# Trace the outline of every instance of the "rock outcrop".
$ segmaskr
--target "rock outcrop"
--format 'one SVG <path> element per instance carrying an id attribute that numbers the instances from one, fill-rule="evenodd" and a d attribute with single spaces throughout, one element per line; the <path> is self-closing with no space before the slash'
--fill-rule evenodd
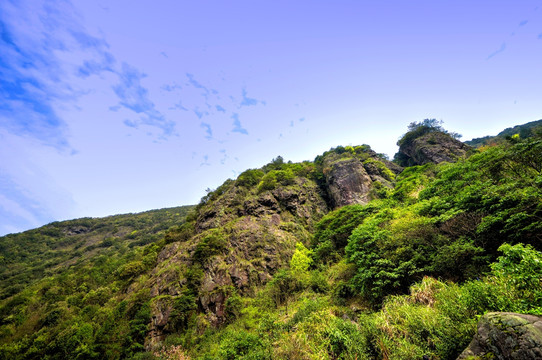
<path id="1" fill-rule="evenodd" d="M 400 158 L 402 163 L 409 166 L 416 165 L 421 165 L 429 163 L 454 162 L 461 158 L 465 158 L 471 147 L 454 138 L 450 135 L 439 131 L 432 131 L 410 141 L 407 141 L 400 145 L 398 154 L 395 158 Z"/>
<path id="2" fill-rule="evenodd" d="M 204 323 L 217 328 L 226 321 L 228 299 L 233 293 L 246 294 L 269 281 L 277 270 L 287 265 L 299 240 L 308 243 L 310 230 L 319 219 L 329 211 L 321 189 L 313 180 L 298 176 L 287 186 L 280 185 L 271 190 L 259 191 L 256 186 L 248 187 L 240 186 L 234 182 L 227 183 L 216 198 L 200 206 L 194 225 L 194 234 L 184 241 L 176 241 L 165 246 L 159 254 L 156 266 L 143 286 L 150 290 L 152 315 L 147 345 L 149 349 L 158 344 L 166 334 L 175 331 L 172 320 L 179 302 L 188 292 L 193 294 L 197 311 L 204 315 Z"/>
<path id="3" fill-rule="evenodd" d="M 475 359 L 508 359 L 519 360 L 542 359 L 542 317 L 530 315 L 511 313 L 501 313 L 495 312 L 486 314 L 479 320 L 477 332 L 472 341 L 469 345 L 458 358 L 458 360 Z"/>
<path id="4" fill-rule="evenodd" d="M 392 189 L 395 175 L 401 172 L 402 168 L 392 162 L 379 158 L 377 154 L 369 148 L 362 151 L 346 152 L 341 153 L 331 152 L 325 155 L 323 163 L 327 189 L 333 207 L 336 208 L 352 204 L 366 204 L 376 197 L 374 189 L 379 186 L 384 186 Z M 375 185 L 378 181 L 379 185 Z"/>
<path id="5" fill-rule="evenodd" d="M 145 282 L 129 290 L 135 292 L 142 290 L 139 286 L 150 292 L 152 317 L 147 344 L 148 349 L 156 346 L 167 334 L 175 331 L 184 321 L 178 314 L 197 311 L 202 326 L 218 327 L 228 322 L 228 299 L 237 294 L 243 295 L 250 294 L 255 288 L 268 282 L 276 271 L 288 265 L 298 241 L 309 244 L 311 232 L 318 221 L 331 209 L 350 204 L 365 204 L 379 195 L 375 189 L 392 188 L 395 176 L 403 169 L 378 156 L 367 145 L 342 151 L 332 150 L 322 156 L 322 170 L 313 165 L 284 165 L 274 170 L 248 170 L 235 181 L 230 180 L 209 195 L 197 208 L 189 236 L 172 234 L 170 243 L 163 247 L 158 256 L 157 264 Z M 318 171 L 323 171 L 325 184 L 317 183 Z M 194 306 L 187 310 L 182 307 L 188 304 Z"/>
<path id="6" fill-rule="evenodd" d="M 372 185 L 372 181 L 370 177 L 360 161 L 354 158 L 346 158 L 334 162 L 329 165 L 330 169 L 326 176 L 329 194 L 333 202 L 334 207 L 339 207 L 351 204 L 367 204 L 372 198 L 371 193 Z"/>

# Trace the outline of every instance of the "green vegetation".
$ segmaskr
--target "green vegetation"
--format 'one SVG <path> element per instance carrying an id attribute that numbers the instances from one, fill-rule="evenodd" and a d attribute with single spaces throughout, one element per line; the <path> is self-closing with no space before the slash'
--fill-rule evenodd
<path id="1" fill-rule="evenodd" d="M 522 139 L 526 139 L 530 137 L 539 136 L 542 131 L 542 119 L 537 121 L 533 121 L 522 125 L 518 125 L 504 130 L 495 136 L 486 136 L 481 138 L 477 138 L 464 142 L 467 144 L 474 147 L 478 148 L 484 146 L 494 146 L 498 144 L 502 144 L 515 137 Z"/>
<path id="2" fill-rule="evenodd" d="M 489 311 L 508 311 L 542 315 L 542 139 L 538 136 L 513 138 L 454 163 L 430 164 L 405 168 L 400 174 L 387 159 L 373 152 L 367 145 L 334 148 L 310 162 L 293 164 L 278 157 L 260 169 L 248 170 L 202 197 L 200 205 L 98 219 L 83 219 L 51 224 L 39 229 L 0 238 L 0 359 L 408 359 L 412 358 L 455 359 L 471 340 L 479 317 Z M 387 184 L 374 201 L 331 209 L 327 200 L 325 174 L 330 163 L 355 158 Z M 443 129 L 432 119 L 412 124 L 402 141 L 411 141 L 412 130 L 419 134 Z"/>
<path id="3" fill-rule="evenodd" d="M 461 134 L 453 133 L 449 132 L 442 127 L 443 122 L 435 119 L 425 119 L 420 122 L 413 122 L 408 125 L 408 132 L 401 137 L 401 139 L 397 143 L 398 147 L 404 145 L 411 143 L 415 139 L 424 135 L 431 132 L 439 132 L 447 134 L 457 139 L 461 137 Z"/>
<path id="4" fill-rule="evenodd" d="M 154 267 L 167 230 L 182 224 L 191 207 L 179 207 L 135 214 L 121 215 L 98 219 L 88 218 L 50 224 L 42 228 L 1 238 L 3 263 L 0 290 L 4 300 L 0 306 L 0 359 L 32 359 L 36 358 L 73 359 L 127 358 L 142 351 L 150 315 L 149 294 L 145 292 L 126 294 L 127 289 L 136 278 Z"/>

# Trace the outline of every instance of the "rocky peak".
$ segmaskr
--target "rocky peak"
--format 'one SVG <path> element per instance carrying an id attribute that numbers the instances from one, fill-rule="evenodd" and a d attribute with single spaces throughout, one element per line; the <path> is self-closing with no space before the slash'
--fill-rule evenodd
<path id="1" fill-rule="evenodd" d="M 334 208 L 352 204 L 365 204 L 377 197 L 377 189 L 383 187 L 392 188 L 396 175 L 402 171 L 402 168 L 381 157 L 366 145 L 364 146 L 340 148 L 329 151 L 323 157 L 323 172 L 325 177 L 327 190 Z"/>
<path id="2" fill-rule="evenodd" d="M 178 232 L 167 235 L 168 243 L 158 256 L 159 261 L 143 286 L 151 291 L 153 316 L 148 341 L 149 348 L 161 340 L 165 335 L 183 326 L 177 314 L 187 310 L 178 308 L 193 303 L 192 311 L 197 311 L 209 326 L 220 326 L 228 321 L 228 299 L 235 294 L 249 294 L 257 287 L 266 283 L 276 271 L 287 266 L 298 241 L 308 244 L 313 227 L 330 209 L 327 200 L 330 196 L 334 208 L 349 204 L 365 204 L 378 195 L 376 190 L 385 187 L 392 188 L 395 177 L 402 169 L 381 157 L 367 146 L 334 149 L 323 155 L 318 164 L 307 162 L 298 164 L 284 163 L 281 158 L 259 169 L 247 170 L 235 180 L 228 180 L 220 187 L 205 196 L 188 223 L 179 228 Z"/>
<path id="3" fill-rule="evenodd" d="M 422 165 L 428 163 L 454 162 L 461 158 L 465 158 L 471 147 L 454 138 L 449 134 L 439 131 L 431 131 L 413 139 L 408 139 L 408 141 L 400 142 L 399 151 L 395 157 L 402 166 Z"/>
<path id="4" fill-rule="evenodd" d="M 308 170 L 294 165 L 284 165 L 285 170 L 249 172 L 236 181 L 229 181 L 205 197 L 194 215 L 189 236 L 183 235 L 186 229 L 179 229 L 179 235 L 170 234 L 171 243 L 164 247 L 158 257 L 159 261 L 144 285 L 154 299 L 152 305 L 153 319 L 147 343 L 149 348 L 160 342 L 167 333 L 174 332 L 182 322 L 175 318 L 180 306 L 189 300 L 210 326 L 218 327 L 227 321 L 227 300 L 234 294 L 249 294 L 258 286 L 265 284 L 279 268 L 286 267 L 299 240 L 308 244 L 310 231 L 318 220 L 329 211 L 320 187 L 304 173 Z"/>

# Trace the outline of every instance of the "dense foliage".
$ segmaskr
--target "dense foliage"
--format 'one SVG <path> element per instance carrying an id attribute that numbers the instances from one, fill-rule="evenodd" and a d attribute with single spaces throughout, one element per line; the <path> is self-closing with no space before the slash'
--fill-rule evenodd
<path id="1" fill-rule="evenodd" d="M 472 156 L 457 162 L 408 167 L 398 175 L 389 170 L 387 159 L 362 146 L 337 147 L 310 162 L 291 164 L 278 157 L 261 169 L 250 169 L 207 194 L 192 212 L 182 208 L 102 219 L 84 219 L 52 224 L 42 228 L 1 238 L 0 359 L 407 359 L 412 358 L 455 359 L 473 337 L 478 317 L 489 311 L 510 311 L 542 315 L 542 138 L 535 136 L 527 138 L 513 137 L 498 146 L 483 148 Z M 349 205 L 330 211 L 311 227 L 307 219 L 317 215 L 297 216 L 291 201 L 303 191 L 324 191 L 326 160 L 353 157 L 374 167 L 392 187 L 387 187 L 367 205 Z M 249 287 L 224 285 L 205 291 L 212 275 L 211 264 L 218 273 L 234 262 L 252 269 L 266 259 L 259 257 L 249 260 L 232 251 L 231 238 L 239 242 L 249 239 L 255 251 L 264 248 L 278 217 L 265 213 L 266 206 L 282 210 L 278 239 L 289 245 L 286 267 L 271 269 L 269 278 Z M 172 309 L 161 346 L 149 342 L 153 310 L 162 306 Z M 224 298 L 224 321 L 211 326 L 201 298 Z M 441 125 L 431 120 L 412 124 L 408 131 L 433 131 Z M 151 294 L 149 281 L 169 281 L 176 286 Z M 161 263 L 165 249 L 179 257 L 174 261 Z M 264 225 L 256 230 L 249 215 L 261 219 Z M 247 273 L 247 278 L 260 280 L 260 273 Z M 273 203 L 273 192 L 285 203 Z M 237 227 L 244 220 L 248 227 Z"/>
<path id="2" fill-rule="evenodd" d="M 512 138 L 513 136 L 517 137 L 521 139 L 526 139 L 530 137 L 539 136 L 542 131 L 542 119 L 537 121 L 533 121 L 525 124 L 515 126 L 504 130 L 495 136 L 486 136 L 481 138 L 477 138 L 464 142 L 467 144 L 474 147 L 480 147 L 484 146 L 501 144 Z"/>
<path id="3" fill-rule="evenodd" d="M 0 359 L 28 359 L 39 358 L 62 359 L 77 359 L 125 358 L 142 351 L 150 314 L 148 303 L 149 294 L 141 293 L 126 294 L 126 290 L 133 281 L 154 266 L 167 230 L 182 224 L 191 207 L 179 207 L 135 214 L 121 215 L 98 219 L 88 218 L 49 224 L 42 228 L 1 237 L 1 293 L 4 300 L 0 306 Z"/>

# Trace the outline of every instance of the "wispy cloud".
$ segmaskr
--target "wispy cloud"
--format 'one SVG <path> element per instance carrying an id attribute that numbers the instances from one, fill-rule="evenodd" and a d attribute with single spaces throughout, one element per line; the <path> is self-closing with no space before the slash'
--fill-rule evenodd
<path id="1" fill-rule="evenodd" d="M 221 153 L 223 157 L 220 160 L 220 162 L 223 166 L 228 158 L 228 156 L 226 150 L 226 149 L 221 149 L 219 152 Z"/>
<path id="2" fill-rule="evenodd" d="M 70 210 L 74 204 L 71 194 L 61 188 L 49 174 L 47 169 L 37 160 L 32 155 L 38 150 L 44 153 L 58 153 L 54 148 L 45 147 L 34 139 L 27 136 L 14 135 L 4 130 L 0 129 L 0 172 L 0 235 L 7 233 L 20 231 L 39 226 L 65 216 Z"/>
<path id="3" fill-rule="evenodd" d="M 174 83 L 170 84 L 166 84 L 162 86 L 161 85 L 161 89 L 165 91 L 170 92 L 174 91 L 178 89 L 182 89 L 182 86 L 178 84 Z"/>
<path id="4" fill-rule="evenodd" d="M 123 122 L 126 126 L 137 129 L 139 124 L 134 121 L 129 119 L 125 119 Z"/>
<path id="5" fill-rule="evenodd" d="M 488 60 L 501 53 L 505 51 L 506 47 L 506 43 L 504 42 L 503 42 L 498 50 L 494 51 L 485 59 Z"/>
<path id="6" fill-rule="evenodd" d="M 521 26 L 525 26 L 528 22 L 528 20 L 524 20 L 520 22 L 519 24 L 520 28 Z"/>
<path id="7" fill-rule="evenodd" d="M 212 164 L 209 161 L 209 154 L 208 156 L 207 154 L 203 156 L 203 161 L 204 162 L 200 163 L 200 167 L 206 166 L 210 166 Z"/>
<path id="8" fill-rule="evenodd" d="M 219 105 L 215 105 L 215 109 L 220 112 L 224 112 L 225 114 L 226 110 L 226 109 Z"/>
<path id="9" fill-rule="evenodd" d="M 233 126 L 232 132 L 236 132 L 242 134 L 248 135 L 248 131 L 244 128 L 243 128 L 239 119 L 239 115 L 236 113 L 235 113 L 230 117 L 234 120 L 233 123 L 234 128 Z"/>
<path id="10" fill-rule="evenodd" d="M 148 90 L 142 86 L 141 81 L 146 75 L 129 65 L 123 62 L 122 69 L 118 74 L 120 82 L 113 87 L 115 94 L 119 97 L 120 105 L 140 115 L 139 120 L 132 120 L 134 124 L 143 124 L 159 128 L 163 131 L 163 135 L 171 135 L 174 133 L 175 123 L 166 119 L 162 113 L 156 109 L 155 105 L 149 98 Z"/>
<path id="11" fill-rule="evenodd" d="M 212 129 L 210 124 L 203 122 L 200 125 L 200 127 L 204 128 L 206 133 L 205 139 L 211 140 L 213 136 L 213 134 Z"/>
<path id="12" fill-rule="evenodd" d="M 200 120 L 203 116 L 205 116 L 209 115 L 209 112 L 205 111 L 199 109 L 199 107 L 196 107 L 193 111 Z"/>
<path id="13" fill-rule="evenodd" d="M 77 75 L 83 78 L 86 78 L 92 75 L 98 74 L 105 71 L 113 72 L 114 70 L 113 68 L 115 64 L 115 59 L 110 53 L 106 52 L 101 56 L 101 59 L 95 60 L 85 60 L 82 65 L 78 68 Z"/>
<path id="14" fill-rule="evenodd" d="M 0 216 L 2 220 L 0 223 L 0 235 L 20 231 L 24 229 L 32 228 L 54 220 L 47 210 L 27 192 L 22 189 L 10 179 L 4 175 L 0 175 Z"/>
<path id="15" fill-rule="evenodd" d="M 69 147 L 66 137 L 67 124 L 60 116 L 57 109 L 66 104 L 73 104 L 84 91 L 74 86 L 69 80 L 73 77 L 87 77 L 106 70 L 110 72 L 115 61 L 113 57 L 108 51 L 108 45 L 104 40 L 90 35 L 78 21 L 71 3 L 67 1 L 60 1 L 53 6 L 49 2 L 22 1 L 0 1 L 0 70 L 0 127 L 16 134 L 23 134 L 60 149 Z M 78 59 L 76 63 L 65 62 L 66 57 Z"/>
<path id="16" fill-rule="evenodd" d="M 203 85 L 196 80 L 195 79 L 193 74 L 187 73 L 186 74 L 189 84 L 196 88 L 201 89 L 207 94 L 210 92 L 208 88 Z"/>
<path id="17" fill-rule="evenodd" d="M 242 100 L 240 104 L 240 108 L 242 106 L 254 106 L 258 104 L 259 102 L 259 101 L 253 98 L 249 98 L 247 95 L 247 92 L 245 88 L 243 88 L 242 91 Z"/>
<path id="18" fill-rule="evenodd" d="M 173 105 L 174 106 L 169 109 L 177 109 L 185 111 L 190 111 L 189 109 L 182 105 L 182 101 L 180 99 L 178 102 Z"/>
<path id="19" fill-rule="evenodd" d="M 540 40 L 542 40 L 542 33 L 540 33 L 537 38 Z"/>

